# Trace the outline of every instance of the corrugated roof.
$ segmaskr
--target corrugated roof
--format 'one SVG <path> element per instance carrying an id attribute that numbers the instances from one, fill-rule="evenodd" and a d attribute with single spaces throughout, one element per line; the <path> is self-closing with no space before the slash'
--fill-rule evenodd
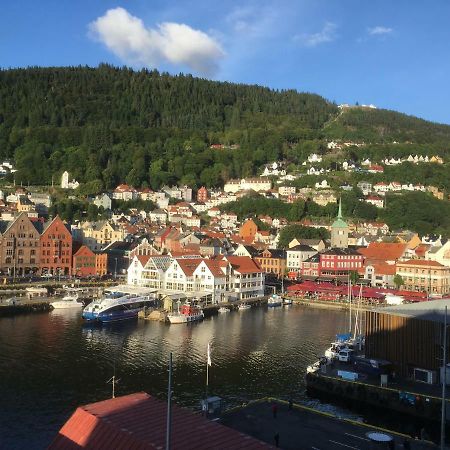
<path id="1" fill-rule="evenodd" d="M 450 311 L 450 299 L 437 300 L 425 301 L 417 303 L 413 303 L 383 308 L 383 309 L 378 312 L 406 317 L 443 323 L 445 314 L 445 306 Z M 450 316 L 449 314 L 446 321 L 450 322 Z"/>
<path id="2" fill-rule="evenodd" d="M 159 449 L 165 449 L 167 404 L 142 392 L 79 407 L 62 428 L 50 446 L 49 450 L 93 449 L 100 450 Z M 207 419 L 186 409 L 172 405 L 172 416 L 171 448 L 175 450 L 232 449 L 265 449 L 273 447 L 244 434 Z"/>

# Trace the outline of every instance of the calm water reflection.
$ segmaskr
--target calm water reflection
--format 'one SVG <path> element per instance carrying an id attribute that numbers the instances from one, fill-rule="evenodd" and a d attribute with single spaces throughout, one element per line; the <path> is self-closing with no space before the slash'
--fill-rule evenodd
<path id="1" fill-rule="evenodd" d="M 210 371 L 210 392 L 225 398 L 229 405 L 264 396 L 287 397 L 292 394 L 298 400 L 304 399 L 304 375 L 307 365 L 316 359 L 337 333 L 343 331 L 347 324 L 347 316 L 343 312 L 291 307 L 270 309 L 259 308 L 216 316 L 197 324 L 172 326 L 154 322 L 135 321 L 107 326 L 88 326 L 82 322 L 79 311 L 57 311 L 47 314 L 0 319 L 0 448 L 44 448 L 77 405 L 110 397 L 111 386 L 105 383 L 112 376 L 114 363 L 119 378 L 118 395 L 143 390 L 156 396 L 165 397 L 168 353 L 172 350 L 174 361 L 174 396 L 177 403 L 188 406 L 197 406 L 205 388 L 206 343 L 212 342 L 212 367 Z"/>

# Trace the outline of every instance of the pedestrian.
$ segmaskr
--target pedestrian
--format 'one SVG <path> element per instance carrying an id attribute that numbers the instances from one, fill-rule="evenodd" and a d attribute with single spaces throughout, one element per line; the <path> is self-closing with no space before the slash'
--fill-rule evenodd
<path id="1" fill-rule="evenodd" d="M 278 407 L 276 403 L 275 402 L 272 406 L 272 408 L 273 418 L 276 419 L 277 417 L 277 413 Z"/>
<path id="2" fill-rule="evenodd" d="M 410 442 L 405 438 L 403 442 L 403 449 L 406 450 L 410 450 L 411 448 Z"/>
<path id="3" fill-rule="evenodd" d="M 277 431 L 274 436 L 275 445 L 278 449 L 279 445 L 279 434 Z"/>

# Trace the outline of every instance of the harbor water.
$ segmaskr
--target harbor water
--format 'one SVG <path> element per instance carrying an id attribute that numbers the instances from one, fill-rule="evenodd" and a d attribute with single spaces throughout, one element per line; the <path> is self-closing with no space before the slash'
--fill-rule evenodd
<path id="1" fill-rule="evenodd" d="M 261 307 L 221 314 L 193 324 L 169 325 L 163 323 L 137 320 L 101 326 L 83 323 L 79 310 L 55 310 L 51 312 L 0 319 L 0 448 L 15 449 L 40 449 L 46 447 L 77 406 L 111 397 L 111 385 L 107 383 L 114 373 L 119 380 L 116 388 L 117 396 L 142 390 L 160 398 L 165 398 L 167 385 L 167 365 L 169 352 L 173 352 L 174 370 L 174 401 L 181 405 L 195 408 L 205 393 L 206 359 L 207 343 L 211 343 L 212 365 L 209 372 L 209 394 L 221 396 L 230 407 L 254 399 L 269 396 L 307 402 L 304 379 L 306 367 L 320 356 L 337 334 L 348 328 L 348 314 L 338 311 L 293 306 L 281 308 L 267 308 Z M 335 409 L 326 405 L 321 407 Z"/>

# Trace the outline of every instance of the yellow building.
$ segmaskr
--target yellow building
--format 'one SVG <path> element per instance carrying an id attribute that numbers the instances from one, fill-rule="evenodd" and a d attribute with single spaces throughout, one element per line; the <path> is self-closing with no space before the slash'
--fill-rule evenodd
<path id="1" fill-rule="evenodd" d="M 450 268 L 443 265 L 436 261 L 422 260 L 416 259 L 397 263 L 396 274 L 401 276 L 404 283 L 403 288 L 407 290 L 425 292 L 432 294 L 444 295 L 450 293 Z"/>

